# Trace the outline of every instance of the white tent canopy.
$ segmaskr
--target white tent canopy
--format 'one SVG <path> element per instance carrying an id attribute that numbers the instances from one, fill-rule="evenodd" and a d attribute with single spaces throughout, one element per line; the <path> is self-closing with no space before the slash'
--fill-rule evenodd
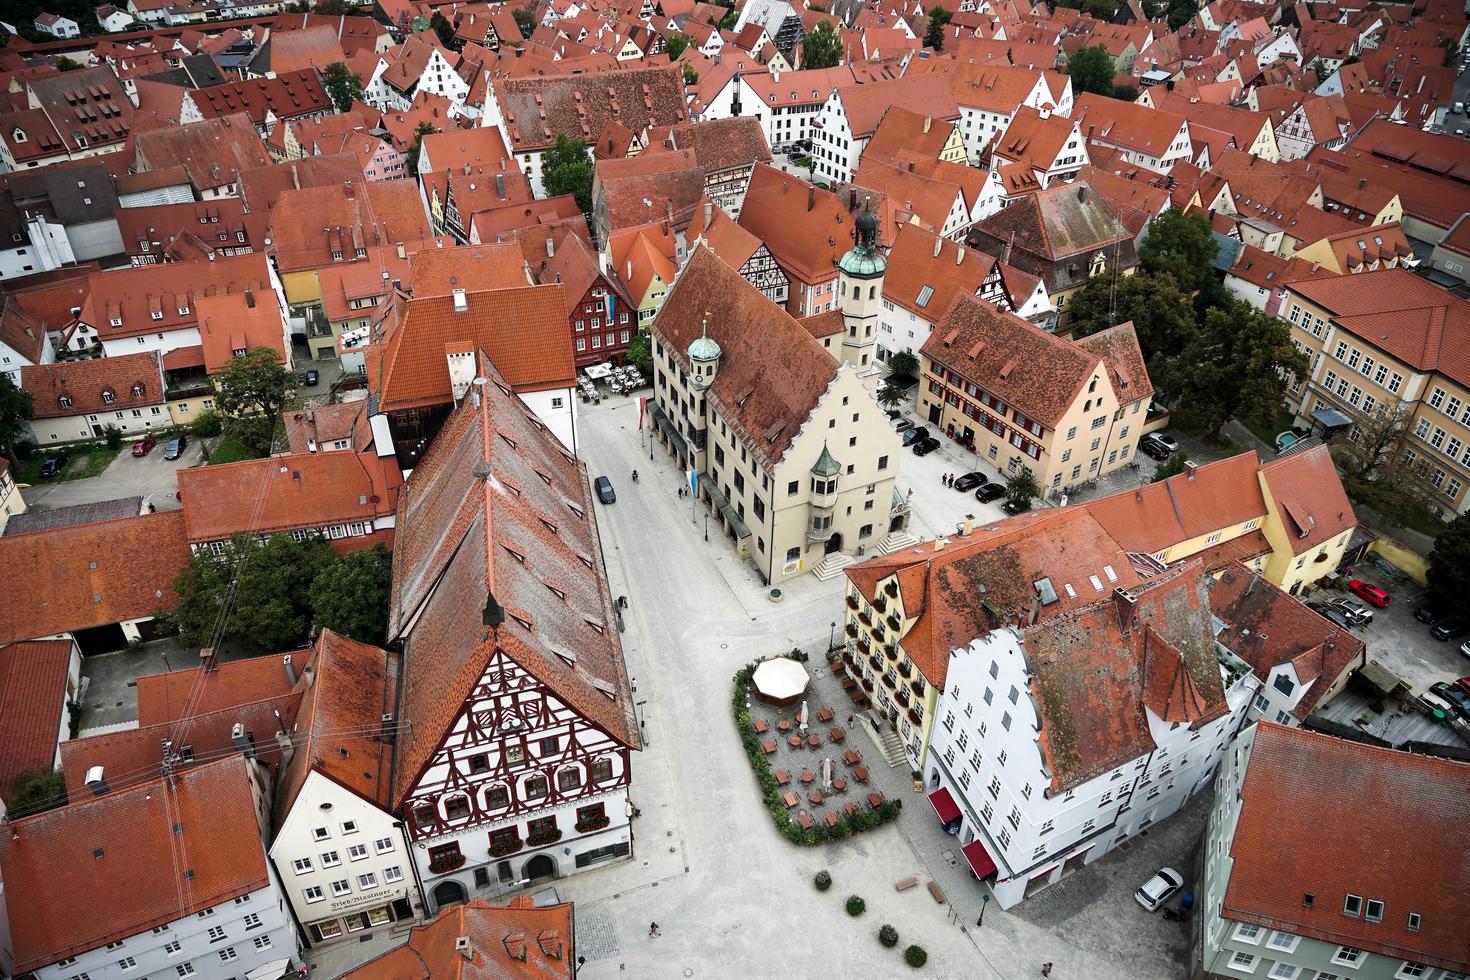
<path id="1" fill-rule="evenodd" d="M 807 690 L 809 683 L 809 676 L 805 668 L 796 661 L 782 657 L 778 657 L 762 662 L 755 670 L 752 680 L 758 694 L 771 701 L 784 702 L 797 698 Z"/>

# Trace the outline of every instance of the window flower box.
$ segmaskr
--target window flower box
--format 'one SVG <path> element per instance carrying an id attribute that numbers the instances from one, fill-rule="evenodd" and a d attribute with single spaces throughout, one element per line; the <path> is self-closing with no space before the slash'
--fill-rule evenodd
<path id="1" fill-rule="evenodd" d="M 555 843 L 563 837 L 562 832 L 559 827 L 551 830 L 529 835 L 526 840 L 527 846 L 534 847 L 540 847 Z"/>
<path id="2" fill-rule="evenodd" d="M 429 861 L 429 871 L 434 874 L 444 874 L 458 869 L 464 865 L 466 860 L 463 854 L 457 852 L 437 856 Z"/>
<path id="3" fill-rule="evenodd" d="M 493 857 L 502 857 L 520 851 L 525 845 L 523 841 L 518 838 L 505 838 L 491 841 L 489 852 Z"/>
<path id="4" fill-rule="evenodd" d="M 884 591 L 891 597 L 896 598 L 898 595 L 898 587 L 897 582 L 891 580 L 885 584 Z"/>
<path id="5" fill-rule="evenodd" d="M 575 824 L 575 830 L 579 833 L 588 833 L 597 831 L 606 828 L 610 823 L 610 816 L 604 815 L 584 821 L 580 821 Z"/>

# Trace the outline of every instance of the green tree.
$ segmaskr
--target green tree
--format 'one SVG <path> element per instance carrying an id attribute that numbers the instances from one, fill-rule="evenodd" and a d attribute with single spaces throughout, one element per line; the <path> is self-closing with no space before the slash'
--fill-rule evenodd
<path id="1" fill-rule="evenodd" d="M 571 139 L 560 134 L 554 147 L 544 153 L 542 163 L 544 187 L 548 196 L 573 195 L 584 214 L 592 212 L 592 200 L 591 196 L 594 168 L 584 141 Z"/>
<path id="2" fill-rule="evenodd" d="M 686 86 L 691 86 L 697 83 L 700 77 L 698 71 L 694 69 L 692 65 L 686 62 L 681 66 L 683 79 Z"/>
<path id="3" fill-rule="evenodd" d="M 19 467 L 19 462 L 15 453 L 15 444 L 28 438 L 30 432 L 28 422 L 33 418 L 34 410 L 33 397 L 30 392 L 18 387 L 6 373 L 0 373 L 0 448 L 13 467 Z"/>
<path id="4" fill-rule="evenodd" d="M 59 72 L 68 72 L 78 70 L 86 67 L 83 63 L 64 55 L 57 57 L 56 63 L 56 67 Z"/>
<path id="5" fill-rule="evenodd" d="M 1429 559 L 1427 574 L 1428 593 L 1430 601 L 1441 608 L 1457 608 L 1463 600 L 1463 586 L 1470 573 L 1470 515 L 1462 514 L 1455 518 L 1437 538 Z"/>
<path id="6" fill-rule="evenodd" d="M 1197 14 L 1199 7 L 1197 0 L 1169 0 L 1167 11 L 1167 23 L 1170 31 L 1176 31 Z"/>
<path id="7" fill-rule="evenodd" d="M 18 774 L 4 797 L 7 819 L 15 819 L 63 806 L 68 802 L 64 778 L 61 772 L 47 768 L 39 768 Z"/>
<path id="8" fill-rule="evenodd" d="M 1150 222 L 1147 236 L 1138 253 L 1144 270 L 1155 275 L 1162 273 L 1170 274 L 1185 293 L 1197 291 L 1213 278 L 1212 262 L 1218 251 L 1218 244 L 1213 235 L 1209 218 L 1202 212 L 1187 213 L 1171 208 Z"/>
<path id="9" fill-rule="evenodd" d="M 823 17 L 809 34 L 801 42 L 801 68 L 806 69 L 830 68 L 837 66 L 840 62 L 843 51 L 841 41 L 829 19 Z"/>
<path id="10" fill-rule="evenodd" d="M 1135 86 L 1127 84 L 1121 84 L 1116 86 L 1112 94 L 1112 97 L 1121 101 L 1133 102 L 1139 97 L 1139 91 Z"/>
<path id="11" fill-rule="evenodd" d="M 905 401 L 906 391 L 900 386 L 886 381 L 879 386 L 876 397 L 878 404 L 885 409 L 895 409 Z"/>
<path id="12" fill-rule="evenodd" d="M 1113 80 L 1117 72 L 1112 58 L 1103 46 L 1098 45 L 1083 48 L 1068 59 L 1066 70 L 1072 81 L 1074 93 L 1088 92 L 1111 97 L 1114 90 Z"/>
<path id="13" fill-rule="evenodd" d="M 338 112 L 347 112 L 355 102 L 363 100 L 364 96 L 361 75 L 351 71 L 342 62 L 333 62 L 326 67 L 323 73 L 325 87 Z"/>
<path id="14" fill-rule="evenodd" d="M 640 329 L 630 341 L 625 354 L 626 363 L 637 368 L 641 373 L 650 374 L 652 369 L 652 361 L 651 346 L 648 334 Z"/>
<path id="15" fill-rule="evenodd" d="M 418 164 L 421 153 L 423 137 L 437 132 L 432 123 L 425 121 L 419 123 L 415 131 L 415 136 L 413 145 L 405 156 L 405 165 L 409 174 L 417 174 Z"/>
<path id="16" fill-rule="evenodd" d="M 1074 338 L 1081 338 L 1120 323 L 1132 321 L 1149 370 L 1153 373 L 1168 359 L 1183 351 L 1198 335 L 1198 326 L 1189 299 L 1170 275 L 1139 274 L 1129 277 L 1098 276 L 1092 279 L 1070 299 L 1069 305 Z"/>
<path id="17" fill-rule="evenodd" d="M 435 11 L 430 19 L 429 26 L 436 34 L 444 47 L 451 48 L 455 38 L 455 27 L 440 11 Z"/>
<path id="18" fill-rule="evenodd" d="M 669 36 L 666 40 L 666 52 L 671 62 L 676 61 L 679 57 L 690 44 L 690 39 L 685 35 L 676 33 Z"/>
<path id="19" fill-rule="evenodd" d="M 342 16 L 355 12 L 349 10 L 343 0 L 316 0 L 310 9 L 312 13 L 324 16 Z"/>
<path id="20" fill-rule="evenodd" d="M 535 16 L 532 11 L 524 7 L 517 7 L 512 10 L 512 15 L 518 27 L 523 39 L 530 38 L 537 25 Z"/>
<path id="21" fill-rule="evenodd" d="M 1181 451 L 1176 452 L 1157 464 L 1150 482 L 1157 483 L 1183 472 L 1188 458 L 1187 454 Z"/>
<path id="22" fill-rule="evenodd" d="M 1240 301 L 1235 301 L 1209 310 L 1198 336 L 1178 355 L 1167 361 L 1161 374 L 1164 387 L 1171 391 L 1188 393 L 1174 414 L 1179 423 L 1215 435 L 1231 417 L 1248 422 L 1268 422 L 1282 409 L 1289 373 L 1305 377 L 1310 361 L 1292 343 L 1289 323 Z"/>
<path id="23" fill-rule="evenodd" d="M 1041 491 L 1034 475 L 1029 469 L 1023 466 L 1006 479 L 1006 500 L 1004 508 L 1010 514 L 1017 514 L 1029 511 L 1035 498 L 1039 496 Z"/>
<path id="24" fill-rule="evenodd" d="M 221 415 L 230 420 L 239 421 L 251 416 L 260 416 L 264 421 L 265 443 L 254 447 L 268 453 L 276 424 L 286 403 L 292 377 L 282 363 L 280 353 L 269 347 L 256 347 L 231 360 L 215 377 L 217 393 L 216 406 Z"/>
<path id="25" fill-rule="evenodd" d="M 380 543 L 369 550 L 347 554 L 323 570 L 312 582 L 309 593 L 314 625 L 365 643 L 381 645 L 385 638 L 392 572 L 392 554 Z"/>
<path id="26" fill-rule="evenodd" d="M 897 377 L 916 378 L 919 370 L 919 363 L 917 357 L 910 353 L 904 351 L 892 355 L 887 362 L 891 375 Z"/>
<path id="27" fill-rule="evenodd" d="M 1115 15 L 1119 6 L 1119 0 L 1083 0 L 1079 9 L 1098 20 L 1108 21 Z"/>
<path id="28" fill-rule="evenodd" d="M 207 646 L 221 640 L 253 653 L 290 649 L 305 643 L 312 620 L 310 590 L 317 576 L 339 559 L 325 540 L 317 537 L 298 542 L 289 535 L 274 535 L 261 542 L 256 536 L 242 531 L 226 542 L 220 555 L 204 549 L 191 556 L 174 584 L 179 606 L 166 618 L 179 629 L 179 642 L 186 646 Z M 221 630 L 217 622 L 223 610 L 229 610 Z"/>
<path id="29" fill-rule="evenodd" d="M 924 40 L 924 45 L 935 51 L 942 50 L 946 29 L 952 18 L 952 12 L 940 5 L 936 5 L 928 10 L 929 23 Z"/>

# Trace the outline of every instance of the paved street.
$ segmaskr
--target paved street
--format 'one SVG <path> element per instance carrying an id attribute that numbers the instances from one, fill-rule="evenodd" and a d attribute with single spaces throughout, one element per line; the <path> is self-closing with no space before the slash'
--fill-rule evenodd
<path id="1" fill-rule="evenodd" d="M 181 506 L 177 499 L 176 469 L 201 464 L 199 442 L 192 438 L 181 459 L 176 461 L 163 460 L 163 441 L 155 446 L 145 458 L 133 458 L 129 451 L 130 441 L 125 443 L 118 456 L 98 477 L 55 483 L 38 484 L 21 492 L 29 508 L 55 508 L 140 495 L 146 504 L 152 502 L 157 510 L 177 509 Z"/>
<path id="2" fill-rule="evenodd" d="M 1076 881 L 1114 873 L 1116 886 L 1085 888 L 1085 908 L 1061 914 L 1007 915 L 992 905 L 980 930 L 973 927 L 980 891 L 968 872 L 951 868 L 943 852 L 953 850 L 924 799 L 899 770 L 888 770 L 874 777 L 906 805 L 899 823 L 823 848 L 798 848 L 779 837 L 763 807 L 730 716 L 731 674 L 746 661 L 799 646 L 816 655 L 827 646 L 831 623 L 839 615 L 841 579 L 822 584 L 809 576 L 792 583 L 781 603 L 772 605 L 754 576 L 718 535 L 706 545 L 702 518 L 691 524 L 688 503 L 675 495 L 679 476 L 658 449 L 652 462 L 637 430 L 636 402 L 618 398 L 584 411 L 578 440 L 592 475 L 607 474 L 618 488 L 618 502 L 599 511 L 612 591 L 631 597 L 624 643 L 648 743 L 635 766 L 632 799 L 640 808 L 634 861 L 557 882 L 557 893 L 577 903 L 579 951 L 587 980 L 624 977 L 900 975 L 902 946 L 916 941 L 931 954 L 924 976 L 1021 978 L 1036 975 L 1041 961 L 1054 961 L 1056 978 L 1139 978 L 1177 976 L 1180 951 L 1161 939 L 1157 921 L 1141 922 L 1127 892 L 1151 872 L 1151 857 L 1083 870 Z M 937 475 L 915 498 L 936 520 L 968 499 L 937 487 Z M 958 911 L 936 903 L 923 886 L 898 893 L 892 885 L 908 876 L 931 877 L 926 860 Z M 875 941 L 877 927 L 892 922 L 903 937 L 898 951 L 887 951 Z M 318 970 L 329 971 L 370 950 L 345 950 L 320 959 Z M 853 892 L 865 897 L 869 910 L 856 921 L 845 914 L 842 902 Z M 817 893 L 809 879 L 824 867 L 835 877 L 831 892 Z M 951 503 L 930 508 L 924 499 L 943 493 Z M 649 920 L 660 923 L 661 937 L 648 938 Z M 635 487 L 628 476 L 635 467 L 643 478 Z M 1127 928 L 1104 927 L 1116 915 Z M 1079 930 L 1072 921 L 1101 923 Z"/>

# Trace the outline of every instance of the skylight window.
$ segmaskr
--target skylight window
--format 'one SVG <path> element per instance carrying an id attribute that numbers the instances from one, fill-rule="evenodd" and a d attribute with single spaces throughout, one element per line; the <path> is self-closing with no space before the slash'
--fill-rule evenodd
<path id="1" fill-rule="evenodd" d="M 921 289 L 916 300 L 916 305 L 921 308 L 925 308 L 932 297 L 934 292 L 931 286 L 925 285 Z"/>

